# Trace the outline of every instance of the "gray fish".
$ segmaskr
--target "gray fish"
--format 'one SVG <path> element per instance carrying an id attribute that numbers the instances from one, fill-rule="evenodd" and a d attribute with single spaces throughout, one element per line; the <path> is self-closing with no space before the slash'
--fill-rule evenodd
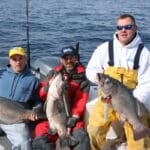
<path id="1" fill-rule="evenodd" d="M 136 98 L 135 99 L 126 87 L 117 80 L 106 75 L 98 73 L 97 76 L 97 81 L 98 85 L 102 92 L 102 96 L 104 100 L 107 97 L 111 97 L 111 101 L 110 104 L 114 109 L 116 111 L 119 113 L 121 120 L 126 121 L 127 121 L 133 126 L 134 134 L 134 139 L 137 140 L 141 138 L 146 136 L 150 136 L 150 128 L 147 127 L 143 125 L 139 118 L 138 113 L 139 108 L 142 108 L 142 112 L 145 113 L 147 113 L 149 116 L 149 113 L 144 106 L 144 109 L 143 106 Z"/>
<path id="2" fill-rule="evenodd" d="M 64 82 L 62 79 L 61 73 L 60 75 L 59 73 L 53 80 L 50 85 L 49 88 L 46 103 L 46 113 L 50 126 L 51 131 L 55 133 L 56 132 L 57 132 L 59 136 L 64 135 L 67 133 L 66 123 L 67 117 L 65 111 L 65 109 L 63 101 L 63 96 L 62 98 Z"/>
<path id="3" fill-rule="evenodd" d="M 46 103 L 46 114 L 50 125 L 50 129 L 51 133 L 57 133 L 59 136 L 60 146 L 57 147 L 61 147 L 60 149 L 66 150 L 70 149 L 69 146 L 71 146 L 77 143 L 75 139 L 73 139 L 69 134 L 68 136 L 66 124 L 67 120 L 67 115 L 66 113 L 64 104 L 63 99 L 64 90 L 65 83 L 62 79 L 62 77 L 61 72 L 54 77 L 49 86 L 49 88 Z M 66 144 L 67 143 L 69 144 Z"/>
<path id="4" fill-rule="evenodd" d="M 42 107 L 38 107 L 33 109 L 26 109 L 24 104 L 23 106 L 23 103 L 15 102 L 17 101 L 12 101 L 8 99 L 1 97 L 0 98 L 0 123 L 6 124 L 10 124 L 22 122 L 26 120 L 28 120 L 29 116 L 34 115 L 35 115 L 40 119 L 46 118 L 45 117 L 45 112 L 44 114 L 43 109 Z"/>

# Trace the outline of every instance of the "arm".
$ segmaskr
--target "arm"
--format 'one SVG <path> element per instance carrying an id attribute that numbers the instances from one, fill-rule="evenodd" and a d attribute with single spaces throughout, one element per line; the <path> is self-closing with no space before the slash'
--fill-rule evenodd
<path id="1" fill-rule="evenodd" d="M 86 75 L 89 80 L 94 83 L 96 83 L 95 78 L 96 80 L 96 73 L 102 73 L 107 64 L 106 64 L 108 61 L 108 42 L 105 42 L 105 43 L 96 48 L 92 55 L 88 63 L 86 70 Z"/>
<path id="2" fill-rule="evenodd" d="M 72 116 L 74 116 L 80 119 L 81 118 L 83 117 L 84 113 L 84 112 L 86 105 L 88 99 L 89 93 L 90 84 L 88 80 L 83 80 L 80 85 L 80 87 L 76 90 L 75 95 L 73 100 L 71 112 Z"/>
<path id="3" fill-rule="evenodd" d="M 141 54 L 140 59 L 138 73 L 138 83 L 134 91 L 133 90 L 133 95 L 141 102 L 145 105 L 145 106 L 150 112 L 150 99 L 149 101 L 150 95 L 150 76 L 149 78 L 150 72 L 150 52 L 145 48 L 144 48 Z"/>
<path id="4" fill-rule="evenodd" d="M 69 117 L 67 124 L 68 130 L 69 135 L 72 127 L 73 128 L 76 124 L 78 121 L 79 120 L 81 121 L 83 118 L 85 108 L 87 100 L 88 100 L 89 92 L 90 85 L 88 80 L 83 80 L 81 83 L 79 88 L 75 90 L 74 89 L 75 93 L 73 96 L 72 101 L 71 113 L 71 117 Z"/>
<path id="5" fill-rule="evenodd" d="M 35 82 L 34 88 L 32 92 L 32 96 L 31 101 L 33 101 L 32 104 L 33 107 L 37 107 L 35 106 L 40 105 L 42 104 L 40 99 L 39 92 L 39 88 L 40 84 L 38 79 L 36 79 Z"/>
<path id="6" fill-rule="evenodd" d="M 42 104 L 39 94 L 39 90 L 38 90 L 40 85 L 39 82 L 39 80 L 37 79 L 35 80 L 35 84 L 32 94 L 33 92 L 32 97 L 30 101 L 32 104 L 32 109 L 41 108 L 42 108 Z M 28 119 L 32 121 L 34 121 L 38 120 L 38 116 L 32 113 L 31 114 Z"/>

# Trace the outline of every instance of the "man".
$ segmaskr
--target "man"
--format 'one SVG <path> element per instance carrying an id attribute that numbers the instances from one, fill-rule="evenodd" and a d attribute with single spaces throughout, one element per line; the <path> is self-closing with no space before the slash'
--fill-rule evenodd
<path id="1" fill-rule="evenodd" d="M 150 95 L 150 80 L 149 76 L 150 72 L 150 54 L 148 49 L 143 46 L 141 38 L 137 31 L 137 26 L 134 17 L 128 14 L 122 14 L 118 19 L 116 28 L 117 30 L 112 41 L 104 43 L 97 48 L 94 52 L 88 64 L 86 71 L 87 78 L 92 82 L 96 83 L 95 77 L 98 72 L 106 74 L 118 80 L 119 80 L 131 90 L 133 94 L 138 100 L 144 104 L 146 108 L 150 110 L 150 103 L 149 99 Z M 106 104 L 99 99 L 96 103 L 93 111 L 89 119 L 88 132 L 90 137 L 91 147 L 92 150 L 101 150 L 105 142 L 106 134 L 109 129 L 111 122 L 119 120 L 119 115 L 111 108 L 109 108 L 107 117 L 108 119 L 106 122 L 104 119 Z M 143 138 L 137 141 L 134 141 L 133 136 L 133 131 L 131 125 L 128 123 L 126 121 L 124 126 L 129 150 L 146 150 L 150 145 L 147 143 L 150 142 L 148 137 Z M 146 117 L 142 116 L 143 124 L 148 125 Z"/>
<path id="2" fill-rule="evenodd" d="M 33 75 L 27 65 L 27 58 L 24 49 L 20 47 L 15 47 L 9 50 L 9 60 L 10 64 L 6 68 L 2 70 L 0 78 L 0 97 L 3 97 L 11 100 L 12 101 L 20 102 L 23 105 L 31 104 L 31 103 L 36 106 L 40 102 L 39 93 L 38 95 L 39 82 L 37 78 Z M 28 126 L 24 122 L 22 123 L 17 123 L 9 125 L 4 124 L 0 123 L 0 127 L 6 134 L 8 138 L 12 144 L 12 150 L 31 150 L 31 139 L 30 134 L 28 128 Z M 33 121 L 37 119 L 37 116 L 31 115 L 28 119 Z"/>
<path id="3" fill-rule="evenodd" d="M 89 81 L 86 79 L 85 74 L 85 69 L 81 63 L 79 61 L 79 55 L 77 51 L 77 50 L 72 47 L 66 47 L 61 50 L 61 56 L 60 60 L 61 64 L 58 66 L 54 67 L 54 69 L 50 71 L 49 76 L 48 74 L 47 80 L 49 83 L 53 76 L 59 72 L 61 73 L 65 81 L 67 81 L 67 84 L 69 96 L 69 101 L 71 113 L 71 115 L 68 120 L 67 124 L 68 130 L 68 134 L 70 134 L 74 136 L 77 141 L 80 142 L 71 149 L 76 150 L 81 150 L 79 149 L 85 150 L 89 150 L 90 148 L 88 136 L 84 129 L 84 125 L 83 118 L 85 108 L 89 93 Z M 54 143 L 55 143 L 58 137 L 58 135 L 51 135 L 49 132 L 49 125 L 47 120 L 42 122 L 41 122 L 36 126 L 35 131 L 35 139 L 33 142 L 33 149 L 39 148 L 39 147 L 43 150 L 47 149 L 51 150 L 55 149 Z M 41 98 L 46 101 L 47 90 L 49 89 L 43 84 L 47 84 L 43 82 L 40 91 Z M 49 144 L 48 142 L 49 139 Z"/>

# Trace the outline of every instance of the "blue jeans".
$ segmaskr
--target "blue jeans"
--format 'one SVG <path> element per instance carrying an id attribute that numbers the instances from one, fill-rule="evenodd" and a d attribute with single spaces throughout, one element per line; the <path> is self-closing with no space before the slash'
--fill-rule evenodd
<path id="1" fill-rule="evenodd" d="M 8 139 L 9 139 L 12 144 L 12 150 L 31 150 L 31 139 L 28 127 L 25 123 L 19 123 L 10 125 L 0 124 L 0 128 L 6 133 Z"/>

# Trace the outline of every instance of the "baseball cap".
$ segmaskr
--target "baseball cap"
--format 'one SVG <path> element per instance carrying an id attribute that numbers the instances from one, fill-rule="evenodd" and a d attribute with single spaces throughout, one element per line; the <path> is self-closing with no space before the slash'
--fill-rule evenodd
<path id="1" fill-rule="evenodd" d="M 61 57 L 64 57 L 66 55 L 78 55 L 78 53 L 76 49 L 71 46 L 67 47 L 62 48 L 61 53 Z"/>
<path id="2" fill-rule="evenodd" d="M 15 48 L 11 48 L 9 51 L 9 57 L 13 56 L 14 55 L 19 55 L 26 56 L 24 49 L 21 47 L 13 47 Z"/>

